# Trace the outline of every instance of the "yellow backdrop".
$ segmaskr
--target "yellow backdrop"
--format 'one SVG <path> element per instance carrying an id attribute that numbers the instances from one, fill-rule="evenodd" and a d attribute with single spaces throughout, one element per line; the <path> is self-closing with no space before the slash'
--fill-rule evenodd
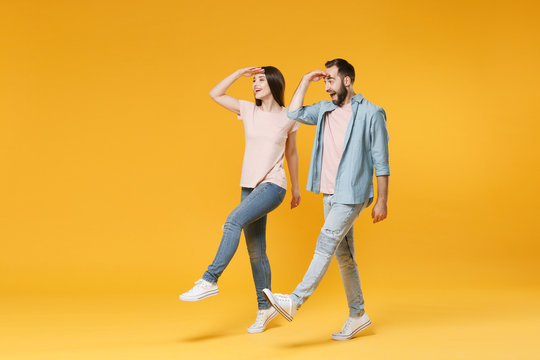
<path id="1" fill-rule="evenodd" d="M 225 217 L 240 201 L 239 183 L 244 143 L 242 122 L 210 99 L 207 92 L 220 80 L 240 67 L 274 65 L 285 75 L 287 105 L 303 73 L 324 68 L 324 61 L 341 56 L 356 66 L 355 90 L 387 111 L 391 167 L 388 220 L 372 225 L 369 207 L 356 222 L 356 249 L 368 310 L 371 298 L 393 289 L 538 288 L 538 259 L 540 252 L 538 225 L 540 138 L 538 88 L 540 51 L 538 45 L 537 5 L 529 1 L 377 1 L 371 2 L 277 1 L 264 3 L 244 1 L 2 1 L 0 9 L 0 185 L 1 293 L 5 295 L 161 293 L 171 297 L 190 288 L 215 255 Z M 303 125 L 298 133 L 302 203 L 298 209 L 289 210 L 290 193 L 281 207 L 269 216 L 267 236 L 274 291 L 289 292 L 301 279 L 312 256 L 318 231 L 323 222 L 321 197 L 304 191 L 315 128 Z M 220 287 L 248 297 L 250 309 L 233 311 L 254 312 L 255 302 L 248 258 L 244 242 L 220 281 Z M 319 292 L 320 299 L 338 297 L 341 315 L 347 312 L 338 271 L 334 262 Z M 242 78 L 229 91 L 240 99 L 253 100 L 250 79 Z M 308 104 L 328 98 L 322 82 L 312 84 L 305 99 Z"/>

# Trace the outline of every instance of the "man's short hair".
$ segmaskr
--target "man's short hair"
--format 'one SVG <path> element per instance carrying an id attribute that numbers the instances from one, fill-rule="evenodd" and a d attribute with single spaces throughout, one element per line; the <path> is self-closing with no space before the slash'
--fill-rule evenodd
<path id="1" fill-rule="evenodd" d="M 354 68 L 350 63 L 345 60 L 340 58 L 336 58 L 325 63 L 325 67 L 328 68 L 334 66 L 338 67 L 338 72 L 339 76 L 343 79 L 347 76 L 351 78 L 351 83 L 354 83 L 355 77 L 355 72 Z"/>

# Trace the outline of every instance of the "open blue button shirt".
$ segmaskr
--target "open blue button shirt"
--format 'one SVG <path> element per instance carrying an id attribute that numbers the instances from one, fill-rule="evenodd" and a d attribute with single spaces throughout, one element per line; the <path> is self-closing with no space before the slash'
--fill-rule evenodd
<path id="1" fill-rule="evenodd" d="M 352 116 L 346 131 L 343 154 L 337 170 L 334 193 L 334 201 L 343 204 L 359 204 L 368 199 L 371 205 L 374 196 L 373 187 L 373 168 L 375 168 L 375 176 L 390 175 L 388 144 L 389 138 L 386 123 L 386 113 L 381 107 L 371 103 L 359 93 L 351 98 Z M 323 143 L 324 122 L 326 118 L 326 113 L 335 110 L 338 106 L 330 101 L 325 100 L 308 106 L 304 106 L 294 111 L 287 110 L 288 117 L 304 124 L 317 125 L 308 178 L 307 190 L 318 194 L 320 189 L 320 183 Z"/>

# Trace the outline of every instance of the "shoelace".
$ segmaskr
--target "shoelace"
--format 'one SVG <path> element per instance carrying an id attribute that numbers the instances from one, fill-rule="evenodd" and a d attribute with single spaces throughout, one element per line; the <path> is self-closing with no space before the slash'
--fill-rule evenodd
<path id="1" fill-rule="evenodd" d="M 266 313 L 262 310 L 259 310 L 257 314 L 256 321 L 255 319 L 254 325 L 262 325 L 264 322 L 265 318 L 264 313 Z"/>
<path id="2" fill-rule="evenodd" d="M 194 292 L 200 288 L 204 288 L 208 287 L 208 284 L 203 281 L 203 279 L 200 279 L 195 282 L 195 286 L 191 289 L 189 290 L 189 294 L 190 293 Z"/>
<path id="3" fill-rule="evenodd" d="M 341 332 L 344 333 L 349 333 L 350 331 L 350 327 L 352 326 L 352 322 L 351 318 L 347 318 L 346 322 L 345 323 Z"/>

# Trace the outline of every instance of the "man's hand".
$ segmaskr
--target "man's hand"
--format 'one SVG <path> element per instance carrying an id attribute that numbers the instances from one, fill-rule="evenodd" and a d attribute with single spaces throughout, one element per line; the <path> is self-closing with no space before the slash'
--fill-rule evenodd
<path id="1" fill-rule="evenodd" d="M 371 215 L 373 219 L 373 223 L 375 223 L 384 220 L 387 216 L 387 206 L 386 202 L 381 202 L 377 201 L 372 210 L 372 214 Z"/>
<path id="2" fill-rule="evenodd" d="M 288 108 L 289 111 L 294 111 L 302 108 L 304 100 L 305 93 L 306 93 L 310 83 L 313 81 L 318 81 L 329 76 L 326 72 L 319 70 L 315 70 L 303 76 L 301 81 L 296 90 L 292 98 Z"/>
<path id="3" fill-rule="evenodd" d="M 293 209 L 299 205 L 300 204 L 301 198 L 300 192 L 298 189 L 294 189 L 292 190 L 291 209 Z"/>
<path id="4" fill-rule="evenodd" d="M 329 76 L 330 75 L 325 72 L 320 70 L 315 70 L 311 72 L 305 75 L 304 75 L 303 79 L 307 81 L 318 81 Z"/>

